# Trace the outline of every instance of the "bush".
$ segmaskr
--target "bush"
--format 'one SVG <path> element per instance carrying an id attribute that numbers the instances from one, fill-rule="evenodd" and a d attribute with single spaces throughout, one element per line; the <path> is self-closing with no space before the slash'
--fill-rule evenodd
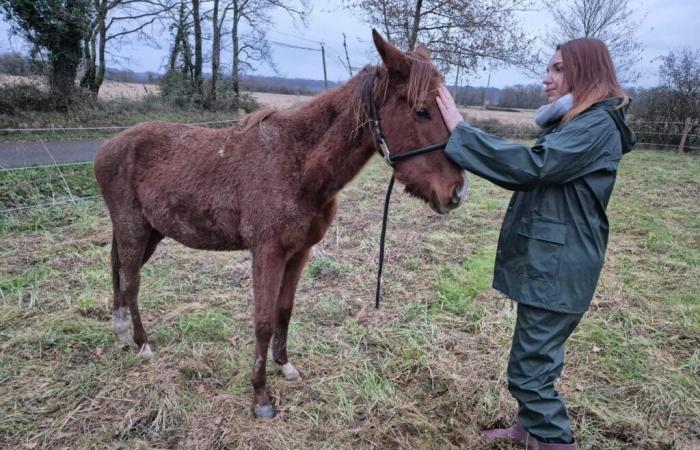
<path id="1" fill-rule="evenodd" d="M 13 83 L 4 83 L 0 84 L 0 114 L 12 115 L 17 114 L 22 111 L 34 111 L 38 112 L 57 111 L 65 111 L 66 103 L 51 96 L 45 85 L 38 79 L 34 80 L 28 79 L 29 81 Z M 83 90 L 76 88 L 75 93 L 70 102 L 70 109 L 80 109 L 88 107 L 94 107 L 96 102 L 90 94 Z"/>
<path id="2" fill-rule="evenodd" d="M 253 97 L 247 93 L 242 93 L 237 97 L 233 91 L 231 83 L 224 81 L 217 83 L 217 95 L 216 100 L 212 100 L 209 92 L 210 84 L 205 82 L 205 84 L 202 95 L 196 93 L 191 81 L 186 75 L 179 71 L 169 71 L 161 80 L 160 85 L 162 98 L 167 102 L 181 108 L 196 108 L 205 107 L 210 110 L 219 111 L 231 110 L 234 106 L 237 98 L 238 108 L 248 113 L 255 111 L 259 106 Z"/>

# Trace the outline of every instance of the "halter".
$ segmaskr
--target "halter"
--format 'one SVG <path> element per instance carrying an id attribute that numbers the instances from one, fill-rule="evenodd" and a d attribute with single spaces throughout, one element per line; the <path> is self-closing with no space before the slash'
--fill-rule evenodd
<path id="1" fill-rule="evenodd" d="M 376 71 L 372 77 L 365 92 L 366 102 L 369 106 L 370 120 L 370 126 L 375 142 L 383 154 L 384 160 L 389 166 L 393 168 L 396 162 L 414 157 L 423 154 L 445 148 L 447 144 L 447 141 L 413 149 L 392 156 L 381 127 L 381 121 L 378 108 L 374 98 L 374 85 L 376 78 Z M 383 270 L 386 229 L 387 224 L 390 199 L 395 179 L 392 173 L 385 199 L 380 240 L 380 245 L 379 264 L 375 296 L 375 309 L 379 308 L 381 296 L 381 279 Z"/>

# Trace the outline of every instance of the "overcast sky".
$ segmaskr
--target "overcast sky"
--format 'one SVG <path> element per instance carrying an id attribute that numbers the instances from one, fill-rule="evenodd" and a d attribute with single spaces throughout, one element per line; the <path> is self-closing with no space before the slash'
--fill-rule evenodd
<path id="1" fill-rule="evenodd" d="M 340 7 L 340 0 L 325 1 L 311 0 L 313 9 L 308 21 L 308 27 L 295 26 L 292 20 L 284 13 L 273 14 L 273 23 L 268 34 L 268 40 L 318 49 L 320 42 L 325 42 L 328 79 L 334 81 L 347 80 L 348 74 L 337 58 L 344 57 L 342 32 L 347 35 L 349 53 L 352 65 L 360 67 L 369 62 L 376 62 L 376 55 L 371 42 L 370 27 L 362 22 L 361 17 Z M 672 49 L 676 50 L 686 46 L 700 50 L 700 0 L 631 0 L 630 4 L 635 10 L 636 19 L 642 23 L 637 31 L 638 38 L 646 47 L 639 68 L 642 74 L 639 84 L 643 86 L 652 86 L 658 83 L 658 63 L 655 59 Z M 171 38 L 164 30 L 156 29 L 154 34 L 162 36 L 154 47 L 132 38 L 132 43 L 113 50 L 108 62 L 109 66 L 142 71 L 162 72 Z M 286 48 L 273 45 L 273 57 L 281 76 L 289 77 L 323 79 L 321 52 Z M 524 30 L 533 35 L 542 35 L 554 26 L 550 14 L 545 10 L 517 13 Z M 540 82 L 510 66 L 491 73 L 491 86 L 498 87 L 520 83 Z M 0 51 L 21 50 L 27 47 L 16 36 L 0 41 Z M 472 85 L 486 85 L 489 73 L 481 71 L 471 74 L 467 82 Z M 269 67 L 260 66 L 256 73 L 264 75 L 276 75 Z M 0 24 L 0 34 L 8 36 L 8 24 Z M 225 49 L 221 59 L 230 66 L 230 56 Z"/>

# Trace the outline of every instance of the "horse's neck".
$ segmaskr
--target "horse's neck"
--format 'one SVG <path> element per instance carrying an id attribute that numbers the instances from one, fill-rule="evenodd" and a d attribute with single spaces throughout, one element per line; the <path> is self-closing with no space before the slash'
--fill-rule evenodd
<path id="1" fill-rule="evenodd" d="M 353 83 L 359 83 L 358 79 L 354 78 L 337 90 L 324 94 L 298 110 L 293 120 L 298 121 L 300 128 L 305 130 L 304 140 L 310 144 L 304 151 L 303 182 L 307 191 L 317 192 L 321 201 L 332 199 L 345 185 L 351 181 L 369 160 L 375 151 L 369 127 L 365 124 L 358 124 L 355 116 L 356 112 L 352 106 L 359 91 Z"/>

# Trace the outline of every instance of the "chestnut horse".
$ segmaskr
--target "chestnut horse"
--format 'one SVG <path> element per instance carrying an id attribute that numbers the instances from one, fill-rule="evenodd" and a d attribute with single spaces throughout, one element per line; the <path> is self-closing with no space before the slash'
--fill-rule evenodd
<path id="1" fill-rule="evenodd" d="M 310 248 L 322 239 L 336 212 L 336 195 L 361 169 L 378 150 L 369 126 L 368 97 L 379 106 L 385 138 L 394 154 L 446 140 L 449 136 L 434 99 L 442 78 L 425 47 L 403 54 L 373 31 L 374 43 L 384 64 L 367 67 L 340 88 L 322 94 L 293 111 L 262 110 L 229 129 L 209 129 L 170 123 L 142 123 L 123 132 L 104 144 L 95 159 L 95 174 L 113 224 L 111 259 L 114 297 L 113 326 L 120 340 L 148 358 L 152 353 L 137 305 L 141 267 L 149 260 L 159 242 L 167 236 L 191 248 L 211 250 L 251 250 L 254 299 L 255 361 L 251 379 L 254 390 L 254 410 L 257 417 L 272 417 L 275 413 L 267 394 L 265 372 L 268 348 L 272 339 L 272 355 L 287 380 L 299 380 L 299 373 L 287 358 L 286 339 L 296 288 Z M 433 210 L 442 214 L 460 205 L 467 184 L 463 173 L 440 150 L 395 163 L 394 176 L 405 185 L 407 191 L 429 203 Z M 127 312 L 131 315 L 133 334 Z"/>

